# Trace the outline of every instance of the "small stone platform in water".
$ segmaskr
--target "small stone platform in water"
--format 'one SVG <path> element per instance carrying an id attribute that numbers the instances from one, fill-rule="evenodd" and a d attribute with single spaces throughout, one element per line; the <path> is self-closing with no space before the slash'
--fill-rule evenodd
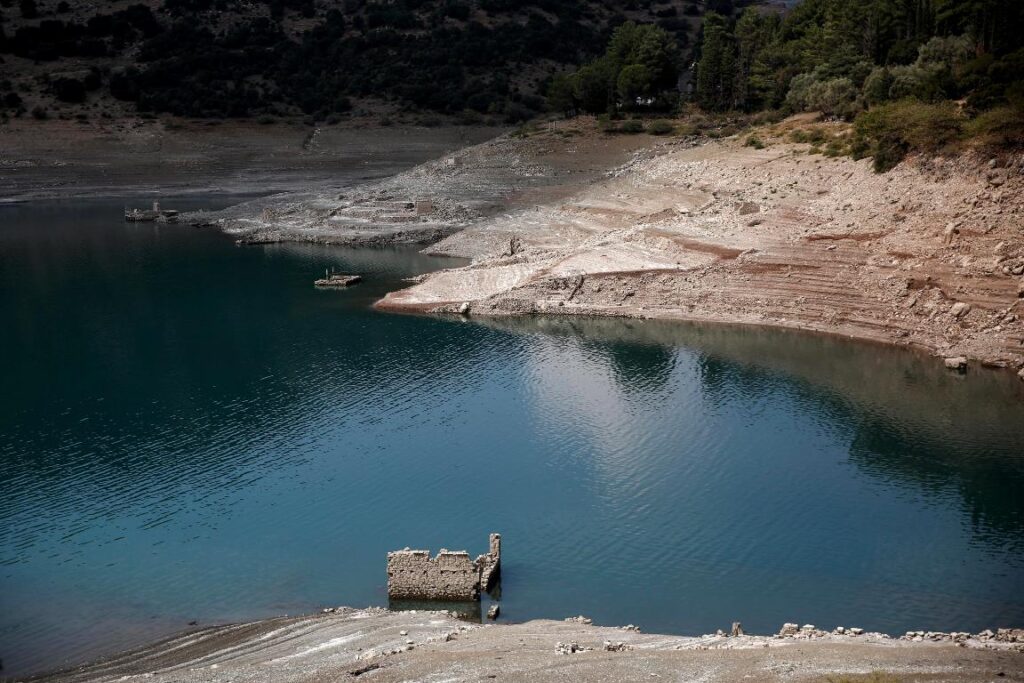
<path id="1" fill-rule="evenodd" d="M 179 213 L 177 210 L 161 209 L 159 202 L 153 202 L 152 209 L 125 208 L 124 216 L 126 222 L 151 222 L 155 221 L 168 222 L 172 222 L 177 221 Z"/>
<path id="2" fill-rule="evenodd" d="M 358 283 L 362 281 L 362 276 L 358 275 L 336 274 L 328 274 L 325 278 L 317 279 L 314 283 L 316 287 L 339 288 L 344 288 Z"/>

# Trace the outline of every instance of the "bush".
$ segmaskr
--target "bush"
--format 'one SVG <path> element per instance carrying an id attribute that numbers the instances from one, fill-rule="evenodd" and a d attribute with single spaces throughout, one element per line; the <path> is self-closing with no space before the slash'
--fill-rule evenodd
<path id="1" fill-rule="evenodd" d="M 49 115 L 46 109 L 40 106 L 35 106 L 31 113 L 33 117 L 38 120 L 43 120 L 47 119 Z"/>
<path id="2" fill-rule="evenodd" d="M 607 114 L 598 115 L 597 124 L 599 130 L 605 133 L 614 133 L 619 131 L 618 124 Z"/>
<path id="3" fill-rule="evenodd" d="M 853 148 L 874 157 L 874 167 L 877 172 L 885 172 L 897 165 L 909 151 L 932 153 L 940 151 L 960 138 L 963 130 L 963 123 L 953 103 L 929 104 L 911 100 L 906 100 L 879 106 L 858 115 L 854 123 L 854 135 Z"/>
<path id="4" fill-rule="evenodd" d="M 866 103 L 870 105 L 880 104 L 889 100 L 893 81 L 892 75 L 888 69 L 884 67 L 876 67 L 869 75 L 865 81 L 863 87 L 863 96 Z"/>
<path id="5" fill-rule="evenodd" d="M 744 144 L 745 146 L 760 150 L 760 149 L 764 149 L 765 145 L 761 139 L 754 135 L 749 135 L 746 140 Z"/>
<path id="6" fill-rule="evenodd" d="M 624 121 L 619 129 L 622 133 L 629 134 L 638 134 L 644 132 L 644 126 L 641 120 L 635 119 L 629 119 L 631 120 Z"/>
<path id="7" fill-rule="evenodd" d="M 1024 141 L 1024 108 L 1016 107 L 1000 107 L 980 114 L 974 119 L 968 122 L 965 127 L 968 135 L 983 146 L 1020 146 Z"/>
<path id="8" fill-rule="evenodd" d="M 664 120 L 655 120 L 648 126 L 647 131 L 649 134 L 659 136 L 671 134 L 674 130 L 674 126 L 671 122 Z"/>
<path id="9" fill-rule="evenodd" d="M 786 99 L 786 105 L 795 111 L 820 111 L 827 116 L 846 118 L 851 118 L 862 109 L 858 90 L 849 78 L 838 78 L 819 80 L 815 74 L 805 73 L 793 78 Z"/>
<path id="10" fill-rule="evenodd" d="M 790 140 L 795 143 L 804 143 L 816 146 L 822 144 L 827 140 L 828 136 L 824 129 L 818 126 L 807 129 L 795 129 L 790 134 Z"/>

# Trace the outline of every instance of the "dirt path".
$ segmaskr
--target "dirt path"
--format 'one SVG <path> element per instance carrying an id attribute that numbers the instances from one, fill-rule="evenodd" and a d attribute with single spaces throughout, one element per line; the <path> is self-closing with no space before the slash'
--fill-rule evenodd
<path id="1" fill-rule="evenodd" d="M 642 680 L 717 681 L 824 681 L 830 679 L 889 681 L 1024 681 L 1024 644 L 1010 641 L 1024 637 L 1024 632 L 994 636 L 911 635 L 898 640 L 879 634 L 826 633 L 807 626 L 785 637 L 707 635 L 692 637 L 644 634 L 632 629 L 593 626 L 577 621 L 538 621 L 509 625 L 478 625 L 457 621 L 443 612 L 395 612 L 338 608 L 336 612 L 309 617 L 285 618 L 209 629 L 186 634 L 99 663 L 36 680 L 59 682 L 142 680 L 153 681 L 314 683 L 345 680 L 388 681 L 638 681 Z M 885 677 L 868 678 L 874 672 L 885 672 Z"/>

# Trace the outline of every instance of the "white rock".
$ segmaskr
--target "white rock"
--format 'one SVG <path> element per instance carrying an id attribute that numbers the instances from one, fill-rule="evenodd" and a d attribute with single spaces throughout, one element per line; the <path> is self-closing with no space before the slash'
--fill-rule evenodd
<path id="1" fill-rule="evenodd" d="M 966 357 L 961 356 L 944 358 L 944 364 L 946 368 L 962 372 L 966 371 L 968 362 Z"/>
<path id="2" fill-rule="evenodd" d="M 971 308 L 970 304 L 963 302 L 957 302 L 951 307 L 950 312 L 954 317 L 958 318 L 962 318 L 970 312 Z"/>

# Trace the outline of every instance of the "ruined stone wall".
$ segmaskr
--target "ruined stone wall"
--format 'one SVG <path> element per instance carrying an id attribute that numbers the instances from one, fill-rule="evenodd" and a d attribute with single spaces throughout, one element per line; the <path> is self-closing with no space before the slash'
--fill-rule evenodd
<path id="1" fill-rule="evenodd" d="M 480 586 L 483 591 L 490 592 L 500 578 L 500 558 L 501 538 L 500 534 L 492 533 L 489 538 L 489 552 L 478 557 L 476 563 L 480 572 Z"/>
<path id="2" fill-rule="evenodd" d="M 456 600 L 475 600 L 479 598 L 480 584 L 480 573 L 477 565 L 466 552 L 452 552 L 443 550 L 433 559 L 427 550 L 402 550 L 388 553 L 388 597 L 399 599 Z"/>

